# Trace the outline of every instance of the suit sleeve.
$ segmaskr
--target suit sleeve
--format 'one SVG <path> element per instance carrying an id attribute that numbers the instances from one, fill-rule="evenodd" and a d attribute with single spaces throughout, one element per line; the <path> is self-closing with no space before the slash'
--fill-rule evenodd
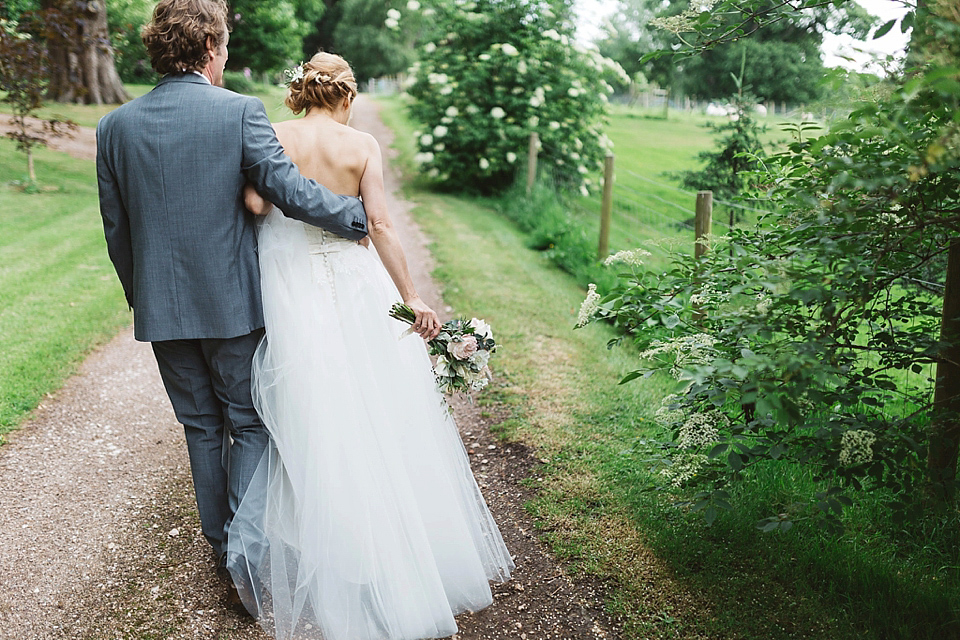
<path id="1" fill-rule="evenodd" d="M 263 104 L 258 99 L 252 99 L 245 105 L 243 128 L 243 171 L 247 179 L 263 197 L 278 206 L 286 216 L 320 227 L 349 239 L 359 240 L 367 235 L 367 218 L 359 198 L 334 194 L 323 186 L 302 176 L 294 163 L 285 155 L 266 114 Z"/>
<path id="2" fill-rule="evenodd" d="M 116 178 L 110 166 L 106 135 L 98 123 L 97 132 L 97 148 L 96 161 L 100 210 L 109 257 L 113 263 L 129 306 L 133 308 L 133 256 L 129 217 L 121 196 Z"/>

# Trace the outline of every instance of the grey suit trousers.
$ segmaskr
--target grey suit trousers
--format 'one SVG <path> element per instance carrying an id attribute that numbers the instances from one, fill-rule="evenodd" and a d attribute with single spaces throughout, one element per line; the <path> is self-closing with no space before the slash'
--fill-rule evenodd
<path id="1" fill-rule="evenodd" d="M 163 382 L 179 422 L 184 426 L 195 491 L 203 532 L 218 557 L 225 551 L 226 532 L 267 445 L 269 436 L 254 407 L 251 392 L 251 367 L 253 355 L 265 330 L 258 329 L 246 335 L 222 339 L 215 338 L 156 341 L 152 344 Z M 230 440 L 225 440 L 225 428 Z"/>

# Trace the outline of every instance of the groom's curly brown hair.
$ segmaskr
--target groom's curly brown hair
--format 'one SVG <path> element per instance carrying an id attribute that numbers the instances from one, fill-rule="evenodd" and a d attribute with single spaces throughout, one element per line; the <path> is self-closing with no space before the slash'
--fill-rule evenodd
<path id="1" fill-rule="evenodd" d="M 223 44 L 228 29 L 227 18 L 227 6 L 225 0 L 161 0 L 154 9 L 151 21 L 144 28 L 141 35 L 151 60 L 151 65 L 160 75 L 202 70 L 209 60 L 206 42 L 210 39 L 214 48 Z"/>

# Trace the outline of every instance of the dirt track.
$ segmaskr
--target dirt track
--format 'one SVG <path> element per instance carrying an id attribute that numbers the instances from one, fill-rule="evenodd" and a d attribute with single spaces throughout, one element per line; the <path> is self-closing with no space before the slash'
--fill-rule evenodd
<path id="1" fill-rule="evenodd" d="M 44 403 L 0 451 L 0 626 L 0 638 L 212 638 L 265 639 L 258 626 L 225 610 L 222 604 L 223 588 L 213 575 L 211 551 L 199 531 L 182 432 L 164 394 L 149 345 L 135 342 L 129 329 L 89 357 L 78 374 Z M 538 463 L 525 446 L 496 442 L 487 429 L 496 416 L 482 419 L 475 405 L 454 401 L 458 426 L 471 455 L 474 471 L 518 566 L 513 581 L 495 587 L 495 604 L 482 612 L 460 616 L 457 640 L 546 639 L 578 640 L 619 637 L 614 624 L 603 614 L 602 597 L 591 585 L 572 582 L 539 539 L 523 505 L 533 495 L 519 483 Z M 389 205 L 398 225 L 418 291 L 443 314 L 448 313 L 430 276 L 432 262 L 422 234 L 409 216 L 410 204 L 400 199 L 396 174 L 386 171 Z M 373 133 L 387 151 L 392 135 L 379 121 L 376 104 L 362 98 L 357 101 L 353 126 Z M 58 141 L 55 147 L 91 160 L 95 154 L 93 132 L 85 128 L 74 141 Z"/>

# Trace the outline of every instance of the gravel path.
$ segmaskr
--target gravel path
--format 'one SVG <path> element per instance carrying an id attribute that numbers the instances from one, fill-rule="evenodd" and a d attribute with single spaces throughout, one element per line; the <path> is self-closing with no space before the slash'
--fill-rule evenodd
<path id="1" fill-rule="evenodd" d="M 258 626 L 223 609 L 224 589 L 212 573 L 212 555 L 199 530 L 182 433 L 163 391 L 149 345 L 135 342 L 127 330 L 92 355 L 65 387 L 46 400 L 0 452 L 0 635 L 0 639 L 103 638 L 266 639 Z M 539 463 L 523 445 L 498 443 L 488 432 L 497 414 L 486 406 L 483 418 L 475 405 L 454 400 L 457 423 L 470 453 L 475 473 L 518 566 L 513 581 L 495 587 L 495 604 L 482 612 L 460 616 L 457 640 L 592 640 L 618 637 L 616 626 L 603 612 L 602 592 L 593 585 L 572 581 L 536 536 L 532 521 L 522 505 L 534 495 L 519 484 Z M 442 314 L 450 314 L 429 274 L 433 266 L 423 235 L 409 216 L 410 204 L 399 197 L 396 173 L 386 173 L 389 204 L 397 222 L 418 290 Z M 357 101 L 353 126 L 376 135 L 389 159 L 392 135 L 378 119 L 378 105 L 362 98 Z M 93 131 L 84 128 L 76 139 L 57 146 L 79 157 L 93 158 Z"/>

